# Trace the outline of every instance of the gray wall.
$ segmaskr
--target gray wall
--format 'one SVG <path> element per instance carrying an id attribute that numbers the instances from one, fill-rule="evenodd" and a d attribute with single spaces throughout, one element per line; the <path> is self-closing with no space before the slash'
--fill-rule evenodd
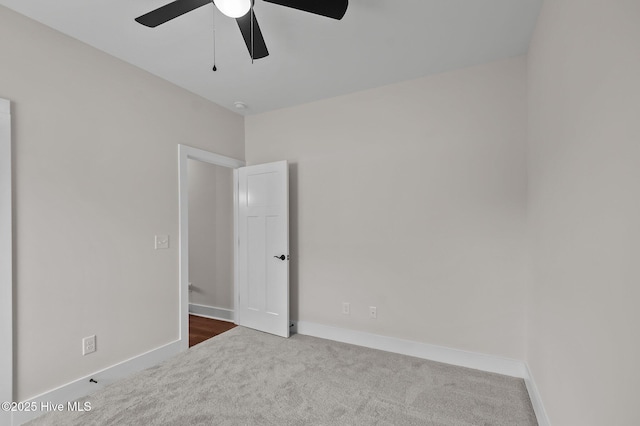
<path id="1" fill-rule="evenodd" d="M 529 54 L 529 211 L 534 280 L 530 297 L 527 358 L 553 425 L 639 425 L 638 396 L 640 345 L 640 311 L 637 306 L 640 296 L 640 190 L 640 2 L 633 0 L 588 1 L 578 0 L 545 1 Z"/>
<path id="2" fill-rule="evenodd" d="M 233 280 L 233 170 L 229 168 L 210 164 L 194 160 L 188 160 L 189 186 L 189 280 L 192 285 L 189 299 L 190 303 L 231 310 L 234 310 L 233 299 L 234 290 Z"/>
<path id="3" fill-rule="evenodd" d="M 15 168 L 15 207 L 17 398 L 22 400 L 178 339 L 178 174 L 177 143 L 183 143 L 240 159 L 244 157 L 243 118 L 134 67 L 0 6 L 0 96 L 13 101 Z M 81 355 L 81 339 L 96 333 L 98 352 L 87 356 Z M 170 234 L 169 250 L 154 250 L 154 234 Z"/>
<path id="4" fill-rule="evenodd" d="M 292 318 L 518 359 L 524 359 L 525 235 L 526 180 L 525 163 L 526 120 L 526 61 L 523 57 L 424 78 L 246 118 L 246 160 L 251 164 L 284 159 L 291 160 L 291 187 Z M 341 314 L 342 301 L 351 302 L 351 316 Z M 378 320 L 369 319 L 368 306 L 378 307 Z"/>

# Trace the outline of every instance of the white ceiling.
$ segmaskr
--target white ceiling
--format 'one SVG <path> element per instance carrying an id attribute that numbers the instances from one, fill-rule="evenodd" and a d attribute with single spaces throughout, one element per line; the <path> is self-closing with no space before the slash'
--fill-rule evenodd
<path id="1" fill-rule="evenodd" d="M 225 107 L 243 114 L 253 114 L 455 69 L 515 56 L 526 53 L 542 0 L 351 0 L 345 17 L 339 21 L 256 0 L 254 10 L 271 55 L 252 63 L 236 22 L 218 12 L 215 17 L 217 72 L 213 72 L 213 5 L 207 5 L 153 29 L 138 24 L 134 18 L 170 2 L 170 0 L 0 0 L 1 4 L 132 64 Z M 234 109 L 234 101 L 246 102 L 248 109 L 240 111 Z"/>

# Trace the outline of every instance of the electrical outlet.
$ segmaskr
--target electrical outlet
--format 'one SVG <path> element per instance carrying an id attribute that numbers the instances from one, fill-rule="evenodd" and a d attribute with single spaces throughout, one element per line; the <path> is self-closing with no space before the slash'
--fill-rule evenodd
<path id="1" fill-rule="evenodd" d="M 350 303 L 348 302 L 343 302 L 342 307 L 342 313 L 345 315 L 350 315 Z"/>
<path id="2" fill-rule="evenodd" d="M 373 306 L 370 306 L 369 308 L 370 318 L 373 319 L 377 319 L 377 308 Z"/>
<path id="3" fill-rule="evenodd" d="M 82 342 L 83 352 L 83 356 L 92 353 L 96 351 L 96 337 L 97 336 L 93 335 L 88 337 L 83 338 Z"/>

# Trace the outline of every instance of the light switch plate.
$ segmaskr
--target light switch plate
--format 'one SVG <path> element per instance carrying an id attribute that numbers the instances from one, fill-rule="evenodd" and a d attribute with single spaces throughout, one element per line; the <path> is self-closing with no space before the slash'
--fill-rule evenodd
<path id="1" fill-rule="evenodd" d="M 168 249 L 169 247 L 169 235 L 156 235 L 155 238 L 155 249 Z"/>

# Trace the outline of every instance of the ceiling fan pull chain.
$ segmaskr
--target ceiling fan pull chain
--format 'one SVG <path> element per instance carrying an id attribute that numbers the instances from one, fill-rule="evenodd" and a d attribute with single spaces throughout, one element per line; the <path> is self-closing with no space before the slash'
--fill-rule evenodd
<path id="1" fill-rule="evenodd" d="M 213 67 L 212 69 L 214 72 L 217 71 L 216 62 L 216 19 L 215 21 L 216 13 L 216 7 L 212 0 L 213 8 Z"/>

